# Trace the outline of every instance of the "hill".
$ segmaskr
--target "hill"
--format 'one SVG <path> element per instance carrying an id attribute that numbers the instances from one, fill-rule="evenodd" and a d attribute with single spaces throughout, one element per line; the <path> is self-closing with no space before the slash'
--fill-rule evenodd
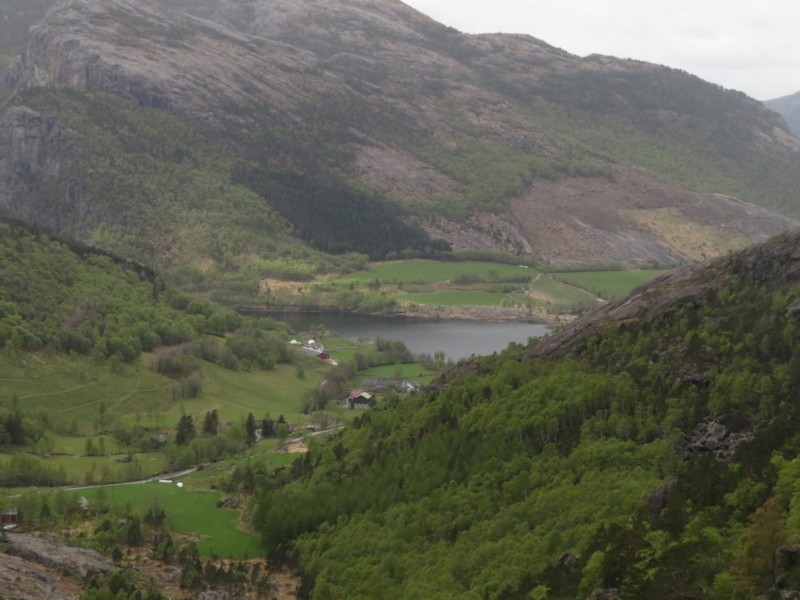
<path id="1" fill-rule="evenodd" d="M 599 262 L 633 265 L 671 264 L 711 256 L 790 228 L 798 214 L 800 144 L 779 117 L 743 94 L 714 86 L 686 73 L 636 61 L 601 56 L 575 57 L 527 35 L 462 35 L 393 0 L 362 3 L 262 0 L 257 2 L 80 0 L 58 3 L 31 29 L 24 50 L 4 71 L 5 99 L 0 129 L 0 174 L 5 182 L 0 201 L 7 213 L 170 271 L 172 279 L 200 291 L 216 290 L 228 300 L 257 297 L 260 277 L 309 277 L 318 272 L 347 270 L 369 258 L 436 254 L 453 247 L 531 254 L 546 263 L 565 265 Z"/>
<path id="2" fill-rule="evenodd" d="M 800 92 L 764 102 L 767 107 L 782 115 L 785 119 L 791 130 L 795 135 L 800 136 Z"/>
<path id="3" fill-rule="evenodd" d="M 464 363 L 427 395 L 397 399 L 371 410 L 329 445 L 312 450 L 301 462 L 256 493 L 254 520 L 272 557 L 295 563 L 305 576 L 304 592 L 312 598 L 590 598 L 747 598 L 790 597 L 800 591 L 800 572 L 794 557 L 798 540 L 798 412 L 795 397 L 800 379 L 797 318 L 800 301 L 800 233 L 794 232 L 722 259 L 674 271 L 531 347 L 511 346 L 503 354 Z"/>
<path id="4" fill-rule="evenodd" d="M 247 319 L 229 309 L 190 296 L 167 285 L 148 268 L 76 242 L 56 238 L 40 230 L 0 220 L 0 487 L 129 480 L 241 453 L 249 447 L 244 420 L 284 415 L 290 424 L 307 423 L 311 418 L 304 402 L 317 390 L 323 371 L 314 359 L 305 360 L 288 348 L 288 326 L 269 319 Z M 178 443 L 176 425 L 187 418 L 190 434 Z M 214 435 L 194 435 L 193 418 L 197 428 L 213 429 Z M 206 425 L 210 413 L 217 422 Z"/>

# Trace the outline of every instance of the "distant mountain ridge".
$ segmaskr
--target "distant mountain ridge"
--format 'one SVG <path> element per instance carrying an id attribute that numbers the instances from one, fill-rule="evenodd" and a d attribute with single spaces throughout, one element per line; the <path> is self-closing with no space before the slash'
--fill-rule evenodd
<path id="1" fill-rule="evenodd" d="M 25 51 L 11 62 L 3 75 L 8 94 L 0 127 L 0 205 L 9 213 L 141 259 L 223 273 L 263 264 L 308 246 L 322 252 L 363 252 L 375 258 L 446 247 L 532 254 L 551 264 L 619 263 L 631 266 L 678 263 L 712 256 L 793 227 L 800 212 L 800 142 L 786 130 L 783 120 L 754 100 L 665 67 L 602 56 L 576 57 L 527 35 L 462 35 L 393 0 L 356 3 L 270 0 L 200 1 L 71 0 L 57 3 L 30 31 Z M 209 180 L 221 195 L 209 196 Z M 202 220 L 214 214 L 213 228 Z"/>
<path id="2" fill-rule="evenodd" d="M 785 118 L 790 129 L 800 138 L 800 92 L 772 100 L 765 101 L 764 104 L 771 109 L 780 114 Z"/>

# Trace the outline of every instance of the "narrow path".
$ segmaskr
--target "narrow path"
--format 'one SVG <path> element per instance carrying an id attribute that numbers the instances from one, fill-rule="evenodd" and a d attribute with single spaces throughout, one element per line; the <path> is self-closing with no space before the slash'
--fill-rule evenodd
<path id="1" fill-rule="evenodd" d="M 192 468 L 177 472 L 157 475 L 145 479 L 134 481 L 114 483 L 104 484 L 98 484 L 83 486 L 65 488 L 66 491 L 77 491 L 89 489 L 134 485 L 138 485 L 155 482 L 164 479 L 172 479 L 191 474 L 197 471 L 199 467 L 192 467 Z"/>

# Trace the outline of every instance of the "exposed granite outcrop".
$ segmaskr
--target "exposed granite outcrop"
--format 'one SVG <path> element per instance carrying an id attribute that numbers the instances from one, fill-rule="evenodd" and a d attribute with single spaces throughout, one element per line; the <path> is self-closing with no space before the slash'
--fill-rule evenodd
<path id="1" fill-rule="evenodd" d="M 9 554 L 77 578 L 82 578 L 91 572 L 105 572 L 113 569 L 113 562 L 93 550 L 69 546 L 40 537 L 24 534 L 8 534 L 8 539 L 6 551 Z"/>
<path id="2" fill-rule="evenodd" d="M 83 593 L 77 583 L 59 575 L 37 564 L 6 553 L 0 553 L 0 597 L 18 600 L 77 600 Z"/>
<path id="3" fill-rule="evenodd" d="M 796 229 L 771 239 L 723 257 L 671 270 L 657 278 L 635 289 L 631 293 L 571 322 L 554 335 L 543 340 L 528 352 L 528 358 L 550 358 L 562 356 L 583 344 L 594 335 L 601 334 L 612 326 L 633 322 L 657 319 L 681 306 L 698 303 L 727 284 L 733 275 L 755 283 L 766 281 L 781 283 L 800 281 L 800 230 Z"/>
<path id="4" fill-rule="evenodd" d="M 39 113 L 27 107 L 16 105 L 9 108 L 0 117 L 0 206 L 18 218 L 54 229 L 63 231 L 62 220 L 76 222 L 82 218 L 64 218 L 66 214 L 80 210 L 80 177 L 75 173 L 78 162 L 75 133 L 61 125 L 56 115 Z"/>
<path id="5" fill-rule="evenodd" d="M 348 151 L 337 168 L 393 196 L 417 202 L 430 196 L 464 196 L 463 184 L 441 165 L 393 139 L 392 129 L 413 131 L 418 139 L 430 139 L 440 152 L 459 153 L 465 132 L 497 148 L 534 153 L 538 158 L 569 156 L 569 147 L 529 111 L 518 110 L 518 103 L 550 98 L 551 90 L 601 76 L 649 80 L 670 79 L 672 87 L 687 83 L 688 77 L 654 64 L 597 56 L 580 58 L 527 35 L 466 35 L 440 24 L 397 0 L 361 2 L 294 0 L 60 0 L 30 32 L 26 48 L 4 72 L 4 83 L 14 89 L 53 85 L 109 93 L 201 123 L 219 142 L 234 147 L 258 129 L 334 122 L 346 132 Z M 431 236 L 451 241 L 457 249 L 482 249 L 534 253 L 555 265 L 615 260 L 628 265 L 677 262 L 720 253 L 793 227 L 794 221 L 737 200 L 713 194 L 696 195 L 644 169 L 607 164 L 601 177 L 539 178 L 515 196 L 495 222 L 487 223 L 486 212 L 477 207 L 460 224 L 446 218 L 415 219 Z M 25 138 L 50 151 L 50 159 L 11 162 L 0 154 L 0 181 L 9 182 L 0 199 L 12 215 L 48 225 L 65 234 L 107 219 L 82 203 L 79 177 L 64 178 L 68 161 L 77 162 L 77 152 L 51 143 L 45 130 L 37 143 L 30 127 Z M 800 144 L 758 102 L 742 97 L 735 102 L 740 127 L 758 134 L 759 147 L 786 162 L 800 155 Z M 674 113 L 660 106 L 636 107 L 612 86 L 593 91 L 601 105 L 656 121 Z M 676 242 L 662 215 L 680 231 L 691 230 L 691 243 Z M 0 140 L 12 137 L 7 128 L 20 115 L 6 115 L 0 126 Z M 22 175 L 41 172 L 54 186 Z M 66 200 L 68 209 L 49 210 Z"/>

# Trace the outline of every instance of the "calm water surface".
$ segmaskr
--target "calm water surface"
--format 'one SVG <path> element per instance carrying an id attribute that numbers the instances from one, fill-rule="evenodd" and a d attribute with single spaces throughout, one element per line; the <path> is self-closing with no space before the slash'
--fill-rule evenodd
<path id="1" fill-rule="evenodd" d="M 495 322 L 440 320 L 434 321 L 426 320 L 320 313 L 271 313 L 271 317 L 287 322 L 298 332 L 307 330 L 313 326 L 321 324 L 334 331 L 344 338 L 387 338 L 404 342 L 411 352 L 432 354 L 437 351 L 443 351 L 447 358 L 456 360 L 474 355 L 484 355 L 503 350 L 510 342 L 527 343 L 529 337 L 541 337 L 550 331 L 550 327 L 545 325 L 513 322 Z"/>

